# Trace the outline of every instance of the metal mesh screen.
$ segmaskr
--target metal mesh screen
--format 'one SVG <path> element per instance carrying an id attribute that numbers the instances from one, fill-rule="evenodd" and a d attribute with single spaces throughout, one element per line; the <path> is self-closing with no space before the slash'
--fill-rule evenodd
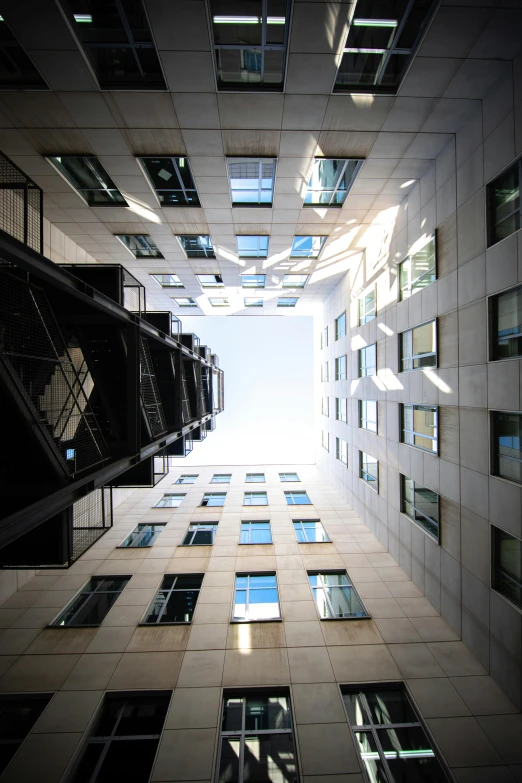
<path id="1" fill-rule="evenodd" d="M 167 427 L 153 366 L 147 339 L 143 337 L 140 340 L 140 371 L 141 397 L 142 403 L 153 439 L 158 437 L 167 431 Z"/>
<path id="2" fill-rule="evenodd" d="M 73 530 L 72 553 L 69 565 L 73 563 L 112 526 L 112 491 L 110 487 L 104 487 L 90 493 L 73 504 Z"/>
<path id="3" fill-rule="evenodd" d="M 15 238 L 41 253 L 43 249 L 42 224 L 42 190 L 4 155 L 0 152 L 0 228 Z"/>
<path id="4" fill-rule="evenodd" d="M 124 307 L 129 311 L 141 314 L 146 311 L 145 288 L 139 281 L 124 268 L 123 267 Z"/>

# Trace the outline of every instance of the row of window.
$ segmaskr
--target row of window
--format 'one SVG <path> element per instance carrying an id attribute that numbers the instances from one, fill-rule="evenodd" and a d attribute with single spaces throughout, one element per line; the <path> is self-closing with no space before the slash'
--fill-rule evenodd
<path id="1" fill-rule="evenodd" d="M 172 493 L 165 493 L 161 499 L 155 504 L 154 508 L 174 508 L 179 507 L 186 494 Z M 243 506 L 253 506 L 268 505 L 268 497 L 266 492 L 262 491 L 258 492 L 244 492 Z M 288 505 L 310 505 L 311 503 L 306 492 L 285 491 L 285 500 Z M 204 493 L 200 506 L 216 507 L 224 505 L 227 493 Z"/>
<path id="2" fill-rule="evenodd" d="M 412 783 L 423 780 L 433 783 L 450 783 L 445 765 L 405 686 L 401 682 L 385 683 L 340 685 L 343 703 L 361 765 L 370 780 L 382 783 Z M 219 746 L 214 780 L 218 783 L 255 781 L 259 782 L 299 783 L 299 773 L 289 688 L 224 690 L 221 710 Z M 171 701 L 172 691 L 105 692 L 87 738 L 67 779 L 67 783 L 102 783 L 109 780 L 131 780 L 137 783 L 148 783 Z M 0 695 L 0 723 L 5 732 L 0 774 L 5 769 L 53 697 L 53 693 Z"/>
<path id="3" fill-rule="evenodd" d="M 246 473 L 245 480 L 246 483 L 265 483 L 265 473 Z M 177 484 L 193 484 L 199 476 L 199 474 L 183 474 L 174 482 Z M 290 472 L 279 473 L 280 482 L 299 482 L 300 480 L 297 473 Z M 229 483 L 233 474 L 214 474 L 210 483 Z"/>
<path id="4" fill-rule="evenodd" d="M 215 289 L 226 288 L 221 274 L 195 274 L 202 289 Z M 241 274 L 241 287 L 247 289 L 265 289 L 266 274 Z M 151 273 L 151 277 L 163 288 L 185 288 L 177 274 L 161 274 Z M 304 288 L 309 278 L 309 274 L 302 274 L 288 273 L 283 276 L 282 285 L 283 288 Z M 300 239 L 314 239 L 314 237 L 300 237 Z M 161 258 L 161 255 L 156 255 L 155 258 Z M 246 239 L 256 238 L 258 237 L 246 237 Z M 196 239 L 202 239 L 202 237 L 193 237 Z M 210 236 L 206 238 L 210 243 Z M 215 258 L 214 254 L 208 257 Z M 242 256 L 239 252 L 239 257 L 248 257 Z M 258 258 L 267 256 L 257 256 Z M 118 235 L 119 238 L 124 235 Z"/>
<path id="5" fill-rule="evenodd" d="M 198 303 L 191 297 L 172 297 L 178 307 L 199 307 Z M 279 297 L 277 301 L 277 307 L 295 307 L 300 297 Z M 208 298 L 209 304 L 213 307 L 229 307 L 230 303 L 228 298 L 224 297 L 222 298 Z M 244 298 L 243 303 L 244 307 L 264 307 L 264 300 L 261 298 Z"/>

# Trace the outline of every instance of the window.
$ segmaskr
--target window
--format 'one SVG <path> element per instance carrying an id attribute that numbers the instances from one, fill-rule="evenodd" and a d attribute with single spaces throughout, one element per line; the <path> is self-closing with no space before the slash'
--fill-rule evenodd
<path id="1" fill-rule="evenodd" d="M 341 207 L 352 185 L 361 166 L 364 161 L 357 159 L 337 159 L 315 158 L 312 171 L 304 201 L 304 207 L 319 206 Z"/>
<path id="2" fill-rule="evenodd" d="M 400 333 L 399 337 L 400 357 L 400 372 L 427 368 L 437 366 L 436 321 L 434 320 L 427 323 L 404 332 Z"/>
<path id="3" fill-rule="evenodd" d="M 280 481 L 283 482 L 291 482 L 300 481 L 300 480 L 297 473 L 279 473 Z"/>
<path id="4" fill-rule="evenodd" d="M 205 493 L 201 502 L 201 506 L 207 506 L 212 507 L 223 506 L 226 498 L 226 493 Z"/>
<path id="5" fill-rule="evenodd" d="M 438 494 L 428 489 L 419 483 L 401 474 L 402 511 L 415 522 L 419 525 L 439 542 L 440 538 L 439 511 L 439 498 Z"/>
<path id="6" fill-rule="evenodd" d="M 346 355 L 341 356 L 335 359 L 335 380 L 346 380 L 347 374 L 347 361 Z"/>
<path id="7" fill-rule="evenodd" d="M 246 476 L 246 482 L 257 483 L 264 483 L 265 481 L 265 474 L 263 473 L 247 473 Z"/>
<path id="8" fill-rule="evenodd" d="M 295 236 L 294 238 L 290 255 L 291 258 L 304 258 L 317 259 L 326 241 L 327 237 L 325 236 Z"/>
<path id="9" fill-rule="evenodd" d="M 493 453 L 492 466 L 492 474 L 522 484 L 522 414 L 516 413 L 492 412 L 492 449 Z"/>
<path id="10" fill-rule="evenodd" d="M 266 492 L 245 492 L 244 497 L 243 506 L 251 506 L 268 505 L 268 500 Z"/>
<path id="11" fill-rule="evenodd" d="M 449 783 L 450 778 L 446 774 L 428 734 L 418 717 L 402 685 L 378 683 L 352 688 L 343 688 L 343 698 L 350 725 L 361 762 L 370 780 L 382 783 L 395 783 L 399 781 L 429 781 L 433 783 Z"/>
<path id="12" fill-rule="evenodd" d="M 308 572 L 309 581 L 321 619 L 340 619 L 370 617 L 350 580 L 346 571 L 321 572 Z"/>
<path id="13" fill-rule="evenodd" d="M 272 206 L 276 166 L 276 158 L 228 158 L 227 162 L 232 202 L 232 206 L 239 206 L 254 205 L 268 207 Z"/>
<path id="14" fill-rule="evenodd" d="M 213 40 L 215 53 L 218 89 L 249 91 L 282 91 L 284 82 L 286 52 L 290 17 L 289 4 L 286 0 L 276 0 L 268 5 L 259 3 L 245 7 L 241 4 L 226 2 L 226 0 L 210 0 Z"/>
<path id="15" fill-rule="evenodd" d="M 359 453 L 360 457 L 360 470 L 359 475 L 366 483 L 377 491 L 378 491 L 378 462 L 376 459 L 364 452 L 360 451 Z"/>
<path id="16" fill-rule="evenodd" d="M 220 288 L 224 287 L 224 283 L 220 274 L 197 274 L 196 276 L 202 288 Z"/>
<path id="17" fill-rule="evenodd" d="M 244 298 L 244 306 L 247 307 L 263 307 L 264 305 L 264 300 L 262 299 L 248 298 Z"/>
<path id="18" fill-rule="evenodd" d="M 279 297 L 277 303 L 277 307 L 295 307 L 298 301 L 298 297 Z"/>
<path id="19" fill-rule="evenodd" d="M 346 335 L 346 312 L 343 312 L 339 317 L 335 319 L 335 340 L 340 339 Z"/>
<path id="20" fill-rule="evenodd" d="M 241 783 L 248 781 L 273 781 L 294 783 L 299 779 L 292 730 L 292 720 L 288 692 L 272 689 L 268 691 L 255 690 L 243 693 L 232 691 L 225 691 L 224 698 L 217 780 Z"/>
<path id="21" fill-rule="evenodd" d="M 52 698 L 53 694 L 47 693 L 21 695 L 17 694 L 0 696 L 0 735 L 2 739 L 0 758 L 0 775 L 4 771 Z"/>
<path id="22" fill-rule="evenodd" d="M 124 540 L 120 545 L 120 547 L 127 547 L 131 548 L 148 547 L 152 546 L 163 531 L 165 526 L 164 524 L 150 523 L 140 523 Z"/>
<path id="23" fill-rule="evenodd" d="M 336 458 L 348 467 L 348 446 L 347 442 L 340 438 L 336 437 Z"/>
<path id="24" fill-rule="evenodd" d="M 321 331 L 320 336 L 320 345 L 321 349 L 328 347 L 328 326 L 327 326 Z"/>
<path id="25" fill-rule="evenodd" d="M 4 19 L 2 18 L 1 23 L 2 27 L 1 34 L 3 56 L 0 65 L 0 89 L 20 88 L 45 90 L 49 88 Z"/>
<path id="26" fill-rule="evenodd" d="M 320 543 L 331 542 L 320 520 L 293 520 L 294 529 L 299 543 Z"/>
<path id="27" fill-rule="evenodd" d="M 177 238 L 187 258 L 215 258 L 215 254 L 210 235 L 177 235 Z"/>
<path id="28" fill-rule="evenodd" d="M 288 505 L 311 505 L 311 501 L 310 501 L 306 492 L 302 491 L 285 491 L 285 495 L 286 501 Z"/>
<path id="29" fill-rule="evenodd" d="M 140 164 L 151 187 L 161 207 L 173 207 L 186 205 L 193 206 L 201 206 L 187 157 L 179 157 L 171 156 L 159 157 L 147 156 L 138 158 Z"/>
<path id="30" fill-rule="evenodd" d="M 347 398 L 336 398 L 336 420 L 344 422 L 347 422 Z"/>
<path id="31" fill-rule="evenodd" d="M 280 619 L 280 612 L 276 577 L 275 573 L 262 574 L 236 574 L 233 621 L 256 621 Z"/>
<path id="32" fill-rule="evenodd" d="M 154 506 L 154 508 L 175 508 L 179 507 L 185 496 L 185 494 L 166 493 Z"/>
<path id="33" fill-rule="evenodd" d="M 359 365 L 359 377 L 365 377 L 377 375 L 377 368 L 376 343 L 375 343 L 358 350 Z"/>
<path id="34" fill-rule="evenodd" d="M 122 243 L 135 259 L 144 258 L 152 258 L 163 259 L 164 257 L 153 240 L 149 235 L 125 235 L 115 234 L 116 238 Z"/>
<path id="35" fill-rule="evenodd" d="M 99 626 L 131 578 L 130 576 L 93 576 L 51 624 L 58 627 L 85 626 Z"/>
<path id="36" fill-rule="evenodd" d="M 218 526 L 217 522 L 196 522 L 190 523 L 189 527 L 181 543 L 181 546 L 209 546 L 213 545 Z"/>
<path id="37" fill-rule="evenodd" d="M 151 274 L 151 277 L 157 281 L 162 288 L 184 288 L 183 284 L 177 274 Z"/>
<path id="38" fill-rule="evenodd" d="M 359 309 L 359 327 L 372 320 L 376 317 L 376 291 L 374 285 L 373 289 L 358 299 Z"/>
<path id="39" fill-rule="evenodd" d="M 272 539 L 269 521 L 243 521 L 241 523 L 240 544 L 272 544 Z"/>
<path id="40" fill-rule="evenodd" d="M 497 360 L 522 356 L 522 286 L 507 292 L 490 298 L 490 321 L 492 330 L 491 337 L 491 360 Z"/>
<path id="41" fill-rule="evenodd" d="M 231 477 L 232 474 L 214 474 L 211 483 L 230 483 Z"/>
<path id="42" fill-rule="evenodd" d="M 243 288 L 265 288 L 265 274 L 241 274 L 241 283 Z M 266 251 L 268 248 L 268 237 L 259 237 L 255 238 L 251 237 L 237 237 L 237 239 L 256 239 L 267 240 L 266 245 Z M 239 248 L 239 242 L 238 245 Z"/>
<path id="43" fill-rule="evenodd" d="M 229 302 L 228 298 L 209 298 L 209 302 L 212 307 L 227 307 L 229 306 Z"/>
<path id="44" fill-rule="evenodd" d="M 390 7 L 368 3 L 357 6 L 351 24 L 334 86 L 334 92 L 354 92 L 395 94 L 425 30 L 436 4 L 428 3 L 411 3 Z M 379 18 L 389 7 L 392 18 Z"/>
<path id="45" fill-rule="evenodd" d="M 198 478 L 199 474 L 182 474 L 177 480 L 175 483 L 178 484 L 194 484 L 196 479 Z"/>
<path id="46" fill-rule="evenodd" d="M 323 397 L 322 400 L 322 407 L 321 405 L 322 415 L 323 415 L 327 417 L 329 416 L 329 398 L 327 397 Z"/>
<path id="47" fill-rule="evenodd" d="M 492 587 L 522 609 L 522 541 L 508 533 L 494 526 L 491 526 L 492 536 L 492 553 L 493 557 L 492 570 Z"/>
<path id="48" fill-rule="evenodd" d="M 236 238 L 238 254 L 239 258 L 252 258 L 261 259 L 268 257 L 269 236 L 237 235 Z M 265 275 L 257 275 L 242 275 L 242 287 L 265 288 Z M 249 285 L 243 285 L 244 278 L 248 281 Z"/>
<path id="49" fill-rule="evenodd" d="M 377 401 L 369 401 L 359 400 L 359 427 L 373 432 L 377 433 Z"/>
<path id="50" fill-rule="evenodd" d="M 111 206 L 128 207 L 127 202 L 97 158 L 93 156 L 51 156 L 47 159 L 53 166 L 76 191 L 88 206 Z"/>
<path id="51" fill-rule="evenodd" d="M 417 291 L 421 290 L 432 283 L 436 280 L 436 269 L 435 236 L 431 235 L 428 239 L 421 247 L 408 255 L 399 265 L 399 284 L 400 288 L 399 299 L 401 301 L 412 295 Z"/>
<path id="52" fill-rule="evenodd" d="M 328 451 L 329 451 L 329 432 L 327 432 L 323 430 L 321 434 L 321 444 L 324 449 Z"/>
<path id="53" fill-rule="evenodd" d="M 325 363 L 321 365 L 321 381 L 326 383 L 329 379 L 328 366 L 328 362 L 325 362 Z"/>
<path id="54" fill-rule="evenodd" d="M 488 245 L 491 246 L 520 229 L 521 225 L 521 205 L 520 196 L 521 164 L 522 158 L 510 168 L 490 183 L 487 187 L 488 217 Z"/>
<path id="55" fill-rule="evenodd" d="M 435 406 L 430 406 L 407 404 L 401 406 L 401 442 L 413 446 L 427 450 L 434 453 L 438 453 L 438 408 Z"/>
<path id="56" fill-rule="evenodd" d="M 157 593 L 147 611 L 143 624 L 155 624 L 188 623 L 192 621 L 204 575 L 185 574 L 181 575 L 167 575 L 163 576 L 160 588 Z"/>
<path id="57" fill-rule="evenodd" d="M 78 763 L 69 783 L 103 783 L 110 780 L 123 780 L 148 781 L 149 779 L 170 702 L 172 692 L 156 690 L 126 693 L 110 692 L 105 694 L 102 706 Z"/>
<path id="58" fill-rule="evenodd" d="M 285 274 L 283 278 L 282 287 L 285 288 L 304 288 L 310 276 L 306 274 Z"/>
<path id="59" fill-rule="evenodd" d="M 174 297 L 175 304 L 179 307 L 197 307 L 197 303 L 193 298 L 189 297 L 184 297 L 180 298 Z"/>

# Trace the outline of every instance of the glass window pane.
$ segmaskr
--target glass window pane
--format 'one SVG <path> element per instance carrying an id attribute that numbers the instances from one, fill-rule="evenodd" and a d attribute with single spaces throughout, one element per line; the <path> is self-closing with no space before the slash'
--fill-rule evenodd
<path id="1" fill-rule="evenodd" d="M 377 733 L 387 762 L 395 780 L 428 780 L 434 783 L 446 783 L 447 779 L 437 759 L 429 741 L 422 727 L 418 726 L 390 729 L 380 729 Z"/>
<path id="2" fill-rule="evenodd" d="M 522 356 L 522 288 L 518 288 L 493 298 L 493 338 L 494 342 L 493 359 L 501 359 Z"/>
<path id="3" fill-rule="evenodd" d="M 397 689 L 373 690 L 365 695 L 370 710 L 372 722 L 379 724 L 402 723 L 413 723 L 417 722 L 416 716 L 409 702 L 402 691 Z"/>
<path id="4" fill-rule="evenodd" d="M 221 783 L 237 783 L 239 779 L 240 740 L 229 737 L 223 737 L 222 740 L 218 781 Z"/>
<path id="5" fill-rule="evenodd" d="M 518 606 L 522 608 L 522 541 L 498 528 L 492 527 L 494 555 L 494 587 Z"/>
<path id="6" fill-rule="evenodd" d="M 385 772 L 384 766 L 380 758 L 375 740 L 370 732 L 361 732 L 359 731 L 354 733 L 357 749 L 367 772 L 372 783 L 391 783 L 388 778 Z M 399 778 L 399 782 L 404 779 Z"/>
<path id="7" fill-rule="evenodd" d="M 245 739 L 244 764 L 244 783 L 295 783 L 297 771 L 294 752 L 292 733 L 282 734 L 253 736 L 249 735 Z"/>

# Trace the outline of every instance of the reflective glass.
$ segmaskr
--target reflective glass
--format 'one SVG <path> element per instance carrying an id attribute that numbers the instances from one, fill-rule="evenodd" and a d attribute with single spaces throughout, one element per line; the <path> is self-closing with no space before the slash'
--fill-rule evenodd
<path id="1" fill-rule="evenodd" d="M 494 558 L 494 588 L 522 608 L 522 541 L 499 528 L 492 527 Z"/>
<path id="2" fill-rule="evenodd" d="M 322 524 L 319 520 L 303 520 L 299 521 L 294 521 L 293 523 L 297 538 L 300 543 L 316 543 L 329 542 L 330 540 Z"/>
<path id="3" fill-rule="evenodd" d="M 97 158 L 92 156 L 54 156 L 47 158 L 64 177 L 81 195 L 87 202 L 88 206 L 128 206 L 127 202 Z"/>
<path id="4" fill-rule="evenodd" d="M 131 577 L 123 576 L 121 577 L 92 577 L 87 584 L 59 616 L 53 625 L 60 626 L 80 626 L 84 625 L 91 626 L 100 625 Z"/>
<path id="5" fill-rule="evenodd" d="M 346 313 L 342 313 L 335 321 L 335 330 L 336 334 L 335 339 L 338 340 L 346 335 Z"/>
<path id="6" fill-rule="evenodd" d="M 305 492 L 285 492 L 286 501 L 288 505 L 295 504 L 312 504 Z"/>
<path id="7" fill-rule="evenodd" d="M 520 205 L 520 161 L 491 183 L 488 187 L 490 202 L 490 244 L 494 244 L 518 230 L 521 226 Z"/>
<path id="8" fill-rule="evenodd" d="M 366 347 L 359 349 L 359 377 L 366 377 L 376 375 L 376 345 L 375 343 Z"/>
<path id="9" fill-rule="evenodd" d="M 402 407 L 402 440 L 404 443 L 436 453 L 438 449 L 438 409 L 434 406 L 423 406 L 404 404 Z"/>
<path id="10" fill-rule="evenodd" d="M 522 356 L 522 288 L 517 288 L 513 290 L 492 298 L 493 322 L 493 360 Z"/>
<path id="11" fill-rule="evenodd" d="M 304 206 L 312 206 L 316 205 L 327 206 L 341 206 L 345 199 L 350 189 L 362 161 L 354 159 L 337 159 L 315 158 L 312 171 L 304 201 Z"/>
<path id="12" fill-rule="evenodd" d="M 239 258 L 266 258 L 268 254 L 269 236 L 237 235 L 236 238 Z M 243 276 L 251 285 L 242 287 L 264 287 L 265 283 L 265 275 L 247 275 Z M 258 283 L 262 283 L 260 286 Z"/>
<path id="13" fill-rule="evenodd" d="M 290 257 L 301 258 L 306 258 L 317 259 L 324 244 L 327 238 L 326 236 L 295 236 L 293 242 Z"/>
<path id="14" fill-rule="evenodd" d="M 241 522 L 240 544 L 268 544 L 272 543 L 272 540 L 269 522 L 258 521 L 260 522 Z"/>
<path id="15" fill-rule="evenodd" d="M 267 158 L 227 158 L 230 187 L 233 205 L 240 206 L 248 204 L 255 204 L 265 206 L 271 206 L 273 197 L 276 163 L 275 159 Z"/>
<path id="16" fill-rule="evenodd" d="M 152 546 L 166 525 L 161 524 L 153 524 L 143 523 L 138 525 L 136 529 L 119 545 L 122 547 L 147 547 Z"/>
<path id="17" fill-rule="evenodd" d="M 200 204 L 197 192 L 190 168 L 188 158 L 171 156 L 159 157 L 148 156 L 139 158 L 148 179 L 162 207 L 173 207 L 182 205 L 199 206 Z"/>
<path id="18" fill-rule="evenodd" d="M 205 257 L 210 258 L 215 258 L 215 254 L 210 235 L 178 235 L 177 238 L 187 258 L 201 258 Z"/>
<path id="19" fill-rule="evenodd" d="M 244 761 L 244 775 L 243 780 L 247 783 L 295 783 L 296 777 L 296 766 L 294 754 L 293 741 L 291 733 L 254 736 L 249 735 L 245 738 Z"/>
<path id="20" fill-rule="evenodd" d="M 148 235 L 124 235 L 116 234 L 116 236 L 135 258 L 154 258 L 163 259 L 164 257 L 156 245 L 153 239 Z"/>

